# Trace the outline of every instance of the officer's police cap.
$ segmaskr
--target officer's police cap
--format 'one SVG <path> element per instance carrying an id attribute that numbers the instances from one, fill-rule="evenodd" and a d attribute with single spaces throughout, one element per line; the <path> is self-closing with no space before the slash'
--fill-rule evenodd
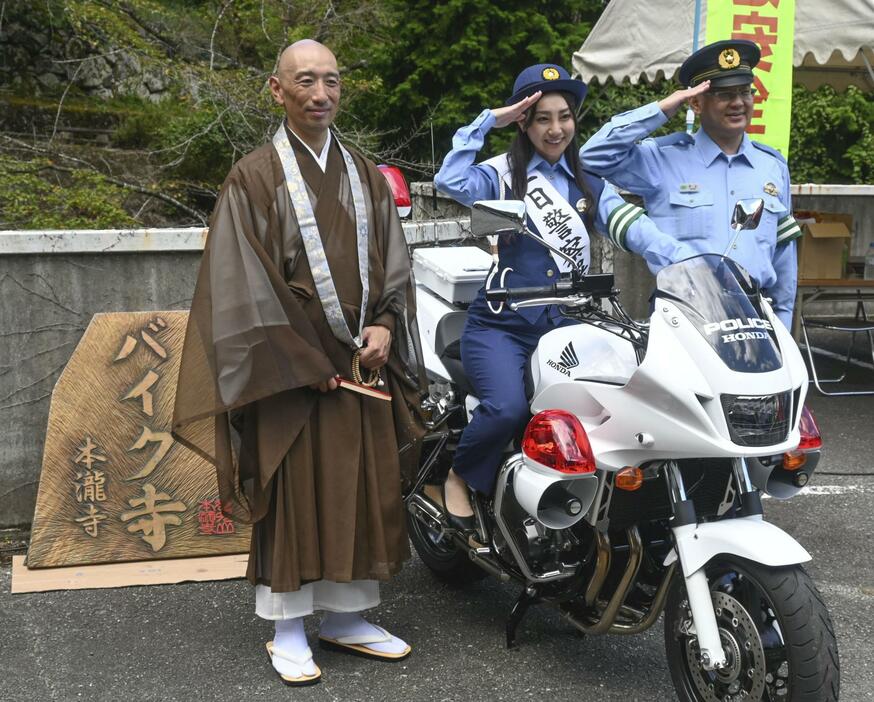
<path id="1" fill-rule="evenodd" d="M 679 79 L 682 85 L 692 87 L 707 80 L 711 80 L 711 88 L 750 84 L 753 79 L 752 70 L 760 60 L 760 50 L 755 43 L 745 40 L 724 40 L 707 45 L 695 52 L 684 61 L 679 70 Z"/>
<path id="2" fill-rule="evenodd" d="M 533 94 L 538 91 L 546 92 L 569 92 L 575 97 L 577 107 L 582 103 L 587 91 L 587 87 L 585 83 L 579 80 L 572 79 L 566 69 L 555 64 L 537 64 L 524 69 L 517 77 L 513 87 L 513 95 L 506 101 L 505 105 L 512 105 Z"/>

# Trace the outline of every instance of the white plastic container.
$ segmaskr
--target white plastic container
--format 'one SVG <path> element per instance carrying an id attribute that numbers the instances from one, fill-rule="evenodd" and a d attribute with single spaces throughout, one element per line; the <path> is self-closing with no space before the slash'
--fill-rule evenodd
<path id="1" fill-rule="evenodd" d="M 874 242 L 871 242 L 864 260 L 864 269 L 863 278 L 866 280 L 874 280 Z"/>
<path id="2" fill-rule="evenodd" d="M 487 275 L 492 263 L 491 255 L 476 247 L 466 246 L 464 247 L 440 247 L 418 248 L 413 251 L 413 270 L 417 283 L 424 286 L 446 301 L 453 303 L 469 303 L 474 300 Z"/>

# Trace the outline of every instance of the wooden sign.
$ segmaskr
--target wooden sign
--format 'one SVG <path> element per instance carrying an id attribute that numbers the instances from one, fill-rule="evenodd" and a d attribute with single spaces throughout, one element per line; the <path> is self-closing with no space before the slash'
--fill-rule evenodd
<path id="1" fill-rule="evenodd" d="M 243 553 L 248 551 L 251 527 L 236 521 L 228 506 L 220 503 L 214 466 L 174 441 L 170 431 L 187 311 L 95 314 L 53 391 L 38 494 L 26 567 L 39 568 Z"/>
<path id="2" fill-rule="evenodd" d="M 200 582 L 244 578 L 248 564 L 248 553 L 222 556 L 196 557 L 181 559 L 171 559 L 53 568 L 30 569 L 24 566 L 24 556 L 13 556 L 11 585 L 10 590 L 12 594 L 66 590 L 113 588 L 133 586 L 175 584 L 183 582 Z"/>

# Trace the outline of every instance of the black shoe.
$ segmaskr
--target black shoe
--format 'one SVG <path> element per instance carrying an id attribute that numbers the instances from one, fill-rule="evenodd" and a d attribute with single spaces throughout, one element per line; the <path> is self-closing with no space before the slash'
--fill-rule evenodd
<path id="1" fill-rule="evenodd" d="M 441 488 L 443 502 L 444 514 L 449 526 L 457 531 L 464 533 L 474 532 L 476 529 L 476 522 L 475 515 L 465 516 L 459 516 L 451 513 L 448 507 L 444 482 Z"/>

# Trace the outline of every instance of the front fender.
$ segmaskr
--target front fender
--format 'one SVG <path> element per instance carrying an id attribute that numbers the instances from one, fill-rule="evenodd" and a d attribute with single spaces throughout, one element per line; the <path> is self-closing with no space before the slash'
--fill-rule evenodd
<path id="1" fill-rule="evenodd" d="M 738 556 L 768 566 L 782 566 L 800 563 L 811 560 L 810 554 L 791 536 L 778 527 L 763 520 L 759 515 L 699 524 L 695 529 L 675 530 L 676 547 L 669 553 L 664 562 L 666 566 L 675 561 L 679 552 L 684 574 L 689 575 L 704 566 L 714 556 L 724 553 Z"/>

